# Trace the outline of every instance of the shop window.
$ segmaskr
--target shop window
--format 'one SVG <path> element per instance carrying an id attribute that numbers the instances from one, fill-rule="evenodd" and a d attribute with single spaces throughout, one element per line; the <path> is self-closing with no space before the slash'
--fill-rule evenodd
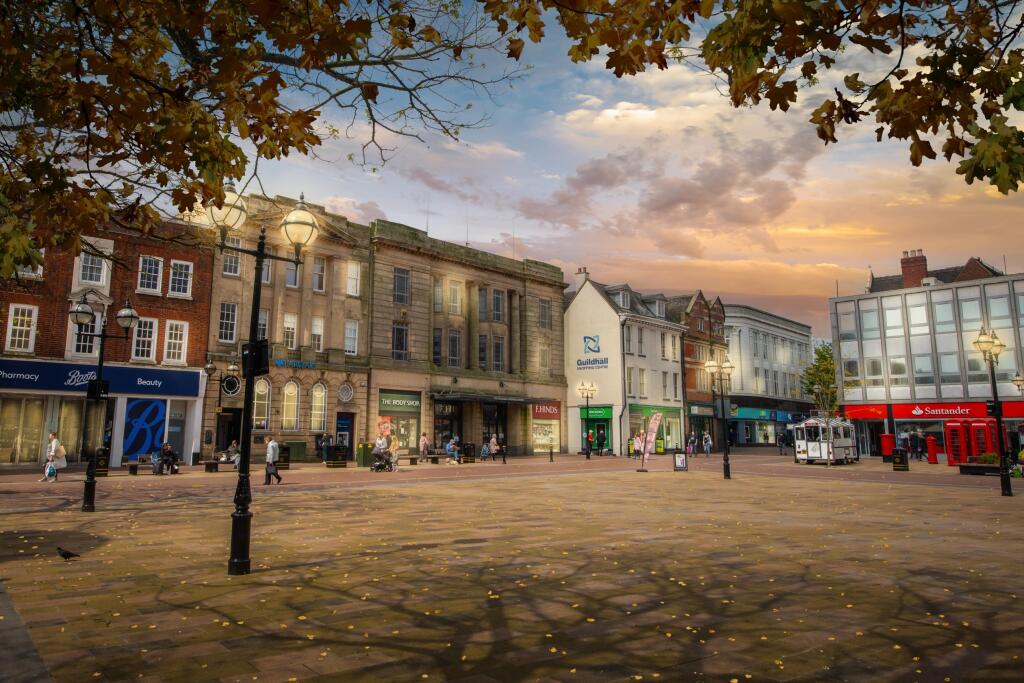
<path id="1" fill-rule="evenodd" d="M 281 428 L 285 431 L 298 431 L 299 395 L 298 386 L 294 381 L 290 381 L 284 385 L 282 401 L 282 423 Z"/>
<path id="2" fill-rule="evenodd" d="M 345 328 L 344 351 L 346 355 L 358 355 L 358 334 L 359 322 L 355 320 L 347 320 L 345 323 Z"/>
<path id="3" fill-rule="evenodd" d="M 959 359 L 957 353 L 944 353 L 939 355 L 940 382 L 943 384 L 961 384 L 962 382 Z"/>
<path id="4" fill-rule="evenodd" d="M 934 385 L 935 379 L 933 368 L 932 358 L 930 354 L 913 355 L 914 381 L 916 385 Z"/>
<path id="5" fill-rule="evenodd" d="M 44 403 L 43 399 L 4 397 L 0 399 L 0 463 L 38 463 L 41 455 L 44 437 L 43 431 L 44 417 Z"/>
<path id="6" fill-rule="evenodd" d="M 34 346 L 36 335 L 36 324 L 38 313 L 38 307 L 29 305 L 17 304 L 10 305 L 5 349 L 9 352 L 30 353 L 34 352 Z"/>
<path id="7" fill-rule="evenodd" d="M 321 383 L 317 383 L 312 387 L 311 394 L 311 431 L 318 433 L 322 433 L 326 431 L 326 400 L 327 390 L 325 385 Z"/>
<path id="8" fill-rule="evenodd" d="M 393 277 L 393 302 L 400 304 L 409 304 L 410 282 L 410 271 L 402 268 L 394 268 Z"/>
<path id="9" fill-rule="evenodd" d="M 269 430 L 270 401 L 271 386 L 269 381 L 263 378 L 258 378 L 255 384 L 253 411 L 253 429 L 258 430 Z"/>

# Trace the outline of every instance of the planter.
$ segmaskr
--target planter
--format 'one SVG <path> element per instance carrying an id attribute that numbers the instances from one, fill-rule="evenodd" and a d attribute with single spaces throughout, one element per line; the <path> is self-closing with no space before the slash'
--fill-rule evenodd
<path id="1" fill-rule="evenodd" d="M 999 475 L 999 464 L 969 463 L 967 464 L 959 464 L 959 470 L 960 474 L 982 475 Z"/>

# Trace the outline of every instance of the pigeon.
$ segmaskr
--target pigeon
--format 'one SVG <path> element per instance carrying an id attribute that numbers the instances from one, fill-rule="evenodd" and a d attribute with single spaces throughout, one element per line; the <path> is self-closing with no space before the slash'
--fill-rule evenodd
<path id="1" fill-rule="evenodd" d="M 73 558 L 80 557 L 80 555 L 76 553 L 66 550 L 60 547 L 57 547 L 57 551 L 60 557 L 62 557 L 65 561 L 69 561 Z"/>

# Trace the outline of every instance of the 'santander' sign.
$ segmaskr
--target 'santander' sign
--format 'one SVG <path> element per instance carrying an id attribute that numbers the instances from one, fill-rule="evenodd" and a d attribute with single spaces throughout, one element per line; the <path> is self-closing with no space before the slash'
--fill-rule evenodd
<path id="1" fill-rule="evenodd" d="M 931 403 L 893 404 L 893 416 L 897 419 L 913 419 L 982 417 L 986 416 L 985 403 Z"/>

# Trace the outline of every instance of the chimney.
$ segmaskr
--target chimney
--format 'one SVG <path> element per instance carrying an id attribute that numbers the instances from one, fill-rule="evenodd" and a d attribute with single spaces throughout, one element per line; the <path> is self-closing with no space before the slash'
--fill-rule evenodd
<path id="1" fill-rule="evenodd" d="M 589 274 L 586 267 L 579 267 L 575 275 L 574 282 L 576 290 L 579 291 L 584 283 L 589 279 Z"/>
<path id="2" fill-rule="evenodd" d="M 928 276 L 927 260 L 921 249 L 904 251 L 901 260 L 901 268 L 904 288 L 911 288 L 921 286 L 922 280 Z"/>

